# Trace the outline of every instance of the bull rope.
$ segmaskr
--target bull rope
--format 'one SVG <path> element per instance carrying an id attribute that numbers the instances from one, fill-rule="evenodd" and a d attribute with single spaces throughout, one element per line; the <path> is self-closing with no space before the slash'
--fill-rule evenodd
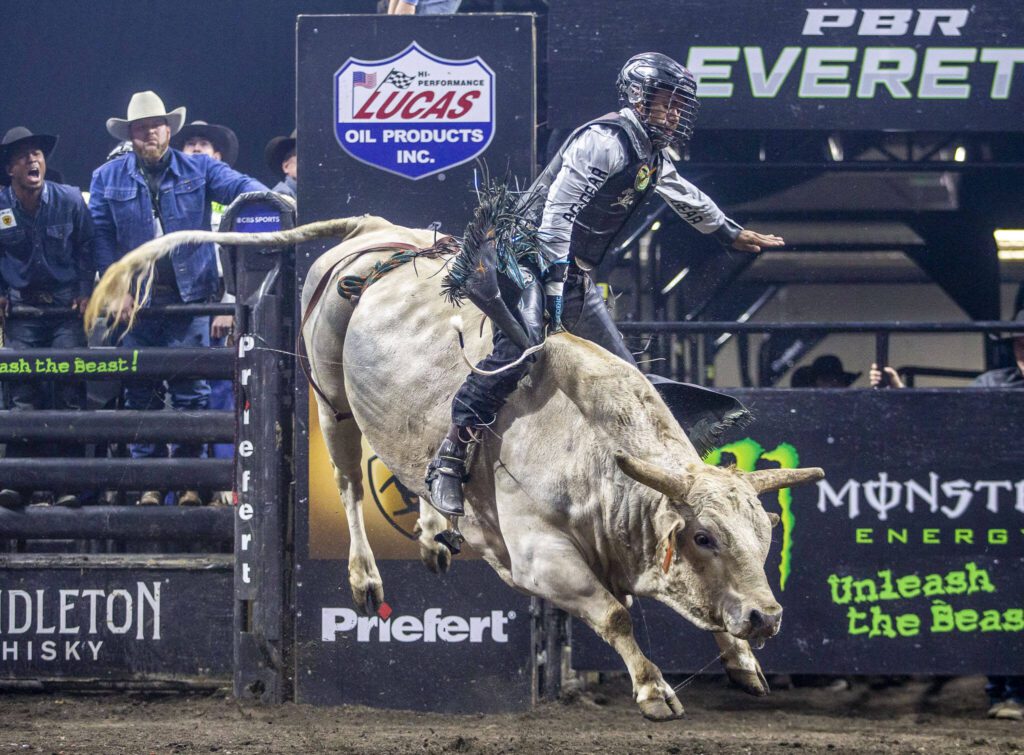
<path id="1" fill-rule="evenodd" d="M 339 276 L 337 283 L 337 292 L 342 298 L 356 302 L 363 293 L 367 287 L 378 281 L 387 273 L 419 257 L 435 258 L 458 253 L 459 247 L 458 241 L 454 237 L 445 236 L 430 247 L 419 249 L 401 249 L 387 259 L 376 262 L 367 275 L 361 276 L 352 274 Z M 371 251 L 385 251 L 389 247 L 383 246 Z"/>
<path id="2" fill-rule="evenodd" d="M 388 260 L 376 262 L 367 276 L 348 275 L 340 277 L 337 286 L 339 295 L 355 304 L 367 286 L 380 279 L 383 275 L 399 266 L 420 256 L 436 258 L 457 250 L 458 242 L 450 235 L 435 241 L 432 246 L 420 249 L 408 244 L 396 242 L 355 251 L 336 261 L 319 280 L 308 302 L 296 334 L 296 352 L 299 363 L 309 383 L 319 398 L 331 411 L 336 422 L 353 419 L 352 413 L 338 410 L 313 378 L 302 335 L 307 321 L 314 311 L 337 268 L 354 257 L 381 252 L 394 252 Z"/>
<path id="3" fill-rule="evenodd" d="M 463 331 L 463 322 L 461 316 L 455 315 L 450 320 L 450 324 L 457 333 L 460 347 L 460 354 L 464 362 L 474 374 L 485 376 L 492 376 L 500 374 L 520 364 L 533 354 L 543 349 L 546 343 L 546 339 L 540 343 L 527 349 L 513 362 L 491 371 L 487 371 L 479 369 L 471 362 L 466 354 Z"/>
<path id="4" fill-rule="evenodd" d="M 692 683 L 698 676 L 719 660 L 725 655 L 725 651 L 723 651 L 697 671 L 677 685 L 671 689 L 676 692 Z"/>

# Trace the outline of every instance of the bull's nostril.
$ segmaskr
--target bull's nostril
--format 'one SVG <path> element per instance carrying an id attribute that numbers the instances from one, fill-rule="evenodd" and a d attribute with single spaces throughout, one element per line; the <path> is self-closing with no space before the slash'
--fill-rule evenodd
<path id="1" fill-rule="evenodd" d="M 781 607 L 778 611 L 770 613 L 766 613 L 756 609 L 750 610 L 749 619 L 750 629 L 755 632 L 762 631 L 773 632 L 779 625 L 781 621 L 782 610 Z"/>

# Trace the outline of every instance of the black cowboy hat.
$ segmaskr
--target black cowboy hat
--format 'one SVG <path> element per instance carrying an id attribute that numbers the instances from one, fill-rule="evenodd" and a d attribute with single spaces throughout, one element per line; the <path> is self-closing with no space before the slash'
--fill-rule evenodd
<path id="1" fill-rule="evenodd" d="M 277 136 L 270 140 L 266 146 L 265 151 L 265 159 L 267 164 L 275 174 L 282 174 L 281 166 L 287 154 L 296 149 L 296 130 L 293 130 L 289 136 Z"/>
<path id="2" fill-rule="evenodd" d="M 43 134 L 34 134 L 25 127 L 19 126 L 7 131 L 0 143 L 0 183 L 6 184 L 10 181 L 6 169 L 10 155 L 16 146 L 28 141 L 34 141 L 48 158 L 54 149 L 58 141 L 58 136 Z"/>
<path id="3" fill-rule="evenodd" d="M 221 155 L 224 163 L 231 165 L 237 160 L 239 149 L 238 138 L 234 131 L 228 127 L 197 120 L 186 125 L 172 138 L 170 143 L 173 148 L 181 150 L 190 138 L 200 138 L 208 140 Z"/>
<path id="4" fill-rule="evenodd" d="M 804 388 L 813 387 L 814 383 L 815 375 L 813 368 L 809 365 L 805 365 L 794 370 L 790 379 L 790 386 L 793 388 Z"/>
<path id="5" fill-rule="evenodd" d="M 810 366 L 815 380 L 819 377 L 832 377 L 847 387 L 859 378 L 862 373 L 858 372 L 854 373 L 845 371 L 842 363 L 839 357 L 831 354 L 827 354 L 818 357 Z"/>

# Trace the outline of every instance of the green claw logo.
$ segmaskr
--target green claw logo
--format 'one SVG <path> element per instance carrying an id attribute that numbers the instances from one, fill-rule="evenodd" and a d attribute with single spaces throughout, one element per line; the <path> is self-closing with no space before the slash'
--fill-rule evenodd
<path id="1" fill-rule="evenodd" d="M 766 452 L 763 446 L 753 439 L 748 437 L 713 450 L 704 458 L 706 462 L 713 465 L 721 465 L 723 454 L 731 454 L 735 459 L 736 466 L 739 470 L 748 472 L 755 471 L 758 460 L 763 459 L 776 463 L 780 468 L 795 468 L 799 466 L 799 455 L 795 447 L 788 443 L 781 443 L 773 450 Z M 793 535 L 796 521 L 792 509 L 792 493 L 788 487 L 778 490 L 778 499 L 781 511 L 782 538 L 779 587 L 784 591 L 791 572 Z"/>

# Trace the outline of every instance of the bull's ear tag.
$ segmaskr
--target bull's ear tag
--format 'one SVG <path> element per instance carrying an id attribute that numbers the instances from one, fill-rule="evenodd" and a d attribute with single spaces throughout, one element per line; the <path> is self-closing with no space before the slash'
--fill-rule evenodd
<path id="1" fill-rule="evenodd" d="M 669 536 L 665 557 L 663 561 L 662 568 L 664 573 L 668 573 L 674 554 L 673 538 Z"/>

